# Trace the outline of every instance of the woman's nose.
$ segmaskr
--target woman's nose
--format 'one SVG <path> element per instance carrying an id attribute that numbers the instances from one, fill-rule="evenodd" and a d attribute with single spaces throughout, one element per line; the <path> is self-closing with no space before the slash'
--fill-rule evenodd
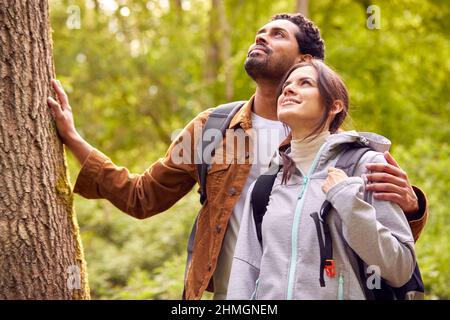
<path id="1" fill-rule="evenodd" d="M 293 84 L 290 84 L 288 85 L 284 88 L 283 93 L 285 96 L 288 95 L 296 94 L 295 93 Z"/>

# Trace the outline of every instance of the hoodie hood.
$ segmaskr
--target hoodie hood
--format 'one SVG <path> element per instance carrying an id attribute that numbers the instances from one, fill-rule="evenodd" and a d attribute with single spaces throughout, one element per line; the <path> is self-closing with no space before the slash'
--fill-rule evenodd
<path id="1" fill-rule="evenodd" d="M 385 137 L 375 133 L 369 132 L 358 132 L 353 130 L 351 131 L 345 131 L 332 134 L 327 138 L 325 143 L 319 151 L 321 154 L 315 171 L 320 170 L 331 159 L 337 156 L 347 144 L 359 144 L 363 147 L 368 147 L 377 152 L 383 153 L 390 150 L 391 141 Z M 279 149 L 272 159 L 269 168 L 269 173 L 283 164 Z M 291 152 L 290 147 L 284 152 L 288 155 Z"/>
<path id="2" fill-rule="evenodd" d="M 391 145 L 391 141 L 385 137 L 375 133 L 367 132 L 359 132 L 352 130 L 354 131 L 347 131 L 334 134 L 330 135 L 327 139 L 327 144 L 330 150 L 334 149 L 337 146 L 348 143 L 359 143 L 365 147 L 369 147 L 373 150 L 382 153 L 389 150 Z"/>

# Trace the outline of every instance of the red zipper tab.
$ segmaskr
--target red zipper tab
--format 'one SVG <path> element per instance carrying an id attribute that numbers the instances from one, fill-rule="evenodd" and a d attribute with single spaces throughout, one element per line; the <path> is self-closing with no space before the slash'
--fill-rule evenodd
<path id="1" fill-rule="evenodd" d="M 324 267 L 326 274 L 329 278 L 334 278 L 336 275 L 336 271 L 334 261 L 333 259 L 328 259 L 326 260 L 325 261 L 325 267 Z"/>

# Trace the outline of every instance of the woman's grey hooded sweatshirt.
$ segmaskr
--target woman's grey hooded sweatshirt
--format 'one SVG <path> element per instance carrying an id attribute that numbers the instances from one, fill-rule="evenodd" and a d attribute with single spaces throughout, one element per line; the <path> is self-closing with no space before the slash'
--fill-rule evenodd
<path id="1" fill-rule="evenodd" d="M 307 174 L 302 174 L 298 169 L 285 186 L 281 185 L 282 171 L 277 175 L 262 224 L 262 247 L 258 240 L 249 195 L 246 202 L 235 251 L 228 289 L 227 299 L 365 299 L 357 272 L 352 266 L 349 246 L 369 267 L 367 271 L 370 275 L 375 271 L 393 287 L 400 287 L 410 279 L 415 267 L 414 242 L 410 228 L 404 214 L 398 205 L 392 202 L 373 199 L 371 204 L 363 201 L 365 185 L 362 175 L 367 172 L 365 163 L 387 163 L 382 153 L 390 147 L 379 143 L 370 144 L 378 151 L 368 151 L 362 158 L 356 168 L 355 176 L 335 185 L 326 194 L 321 190 L 330 168 L 334 166 L 345 144 L 365 139 L 354 130 L 330 135 L 317 154 Z M 336 275 L 332 278 L 325 276 L 325 287 L 321 287 L 319 281 L 320 254 L 318 237 L 314 220 L 309 214 L 320 211 L 321 206 L 326 199 L 334 206 L 327 218 L 332 238 Z M 371 279 L 369 285 L 377 285 L 376 274 Z M 389 141 L 378 135 L 379 141 Z M 253 184 L 248 192 L 252 192 Z"/>

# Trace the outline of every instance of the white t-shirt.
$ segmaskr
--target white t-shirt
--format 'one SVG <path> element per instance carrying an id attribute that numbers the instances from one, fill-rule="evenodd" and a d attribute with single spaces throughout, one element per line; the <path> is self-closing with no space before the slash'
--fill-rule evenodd
<path id="1" fill-rule="evenodd" d="M 280 121 L 269 120 L 259 116 L 252 112 L 252 130 L 254 130 L 253 153 L 253 163 L 247 180 L 239 199 L 234 208 L 230 219 L 219 256 L 216 269 L 213 275 L 214 287 L 214 300 L 225 300 L 234 252 L 245 201 L 248 194 L 248 190 L 251 184 L 263 173 L 267 170 L 273 156 L 280 144 L 284 141 L 287 136 L 287 129 Z"/>

